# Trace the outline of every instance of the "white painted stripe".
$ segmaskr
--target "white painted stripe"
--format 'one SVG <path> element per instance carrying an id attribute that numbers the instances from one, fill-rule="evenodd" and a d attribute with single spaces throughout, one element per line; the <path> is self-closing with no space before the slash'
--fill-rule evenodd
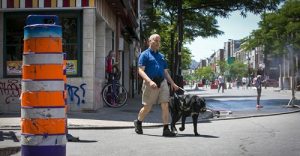
<path id="1" fill-rule="evenodd" d="M 7 0 L 2 0 L 2 8 L 7 8 Z"/>
<path id="2" fill-rule="evenodd" d="M 57 81 L 22 81 L 22 92 L 29 91 L 64 91 L 65 87 L 64 81 L 63 80 L 59 81 L 59 80 Z"/>
<path id="3" fill-rule="evenodd" d="M 39 8 L 44 8 L 44 0 L 39 0 Z"/>
<path id="4" fill-rule="evenodd" d="M 27 119 L 37 118 L 40 119 L 47 119 L 60 118 L 64 118 L 66 117 L 65 112 L 65 108 L 21 108 L 21 117 Z"/>
<path id="5" fill-rule="evenodd" d="M 20 0 L 20 8 L 25 8 L 25 0 Z"/>
<path id="6" fill-rule="evenodd" d="M 38 64 L 63 64 L 63 56 L 62 52 L 61 54 L 37 54 L 31 53 L 33 54 L 24 54 L 23 57 L 23 65 Z"/>
<path id="7" fill-rule="evenodd" d="M 63 7 L 63 0 L 57 0 L 57 6 L 58 8 Z"/>
<path id="8" fill-rule="evenodd" d="M 21 137 L 21 144 L 24 145 L 40 146 L 55 145 L 66 145 L 67 142 L 66 135 L 26 135 L 22 134 Z"/>
<path id="9" fill-rule="evenodd" d="M 82 1 L 80 0 L 76 0 L 76 7 L 81 7 Z"/>

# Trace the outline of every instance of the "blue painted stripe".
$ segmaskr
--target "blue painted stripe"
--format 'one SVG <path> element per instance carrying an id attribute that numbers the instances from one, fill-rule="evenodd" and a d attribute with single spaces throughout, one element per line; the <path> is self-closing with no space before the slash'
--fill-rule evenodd
<path id="1" fill-rule="evenodd" d="M 21 155 L 24 156 L 66 156 L 66 147 L 65 145 L 53 146 L 32 146 L 22 145 L 21 148 Z"/>
<path id="2" fill-rule="evenodd" d="M 53 25 L 49 26 L 45 25 L 34 25 L 32 26 L 25 26 L 24 29 L 24 40 L 26 40 L 30 38 L 44 38 L 42 37 L 49 38 L 61 38 L 62 36 L 62 30 L 61 26 L 57 26 Z"/>
<path id="3" fill-rule="evenodd" d="M 57 15 L 29 15 L 26 20 L 26 25 L 44 24 L 47 25 L 58 25 L 60 24 L 59 19 Z"/>

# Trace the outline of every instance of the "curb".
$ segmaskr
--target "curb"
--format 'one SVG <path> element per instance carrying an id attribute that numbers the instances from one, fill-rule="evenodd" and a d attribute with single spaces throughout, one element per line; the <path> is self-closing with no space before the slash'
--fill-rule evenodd
<path id="1" fill-rule="evenodd" d="M 15 154 L 19 152 L 20 152 L 21 148 L 20 146 L 17 146 L 13 147 L 8 147 L 0 148 L 0 155 L 3 156 L 9 156 L 13 154 Z"/>
<path id="2" fill-rule="evenodd" d="M 201 123 L 213 121 L 232 120 L 237 119 L 241 119 L 259 117 L 263 117 L 279 115 L 287 114 L 296 113 L 300 112 L 300 109 L 296 110 L 293 110 L 285 112 L 273 113 L 266 114 L 250 115 L 245 115 L 233 117 L 217 118 L 203 119 L 203 118 L 198 120 L 199 123 Z M 134 128 L 133 123 L 132 126 L 102 126 L 102 127 L 90 125 L 92 126 L 69 125 L 68 129 L 78 130 L 81 129 L 85 130 L 92 129 L 101 129 L 105 130 L 114 129 L 129 129 Z M 144 124 L 143 122 L 143 127 L 148 128 L 161 127 L 164 125 L 161 123 L 155 123 L 145 122 Z M 1 125 L 0 130 L 20 130 L 20 126 L 2 126 Z M 192 123 L 192 121 L 187 121 L 186 124 Z M 181 124 L 181 122 L 177 122 L 176 125 Z M 300 108 L 298 105 L 295 107 Z"/>

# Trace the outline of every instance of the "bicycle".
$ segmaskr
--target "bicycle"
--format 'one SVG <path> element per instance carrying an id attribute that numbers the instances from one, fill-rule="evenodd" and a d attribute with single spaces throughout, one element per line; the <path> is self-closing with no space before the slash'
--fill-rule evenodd
<path id="1" fill-rule="evenodd" d="M 120 72 L 116 72 L 111 76 L 106 84 L 103 88 L 101 94 L 102 92 L 102 97 L 106 105 L 110 107 L 117 108 L 124 106 L 126 103 L 128 98 L 128 94 L 126 89 L 120 84 L 119 83 L 120 76 Z"/>

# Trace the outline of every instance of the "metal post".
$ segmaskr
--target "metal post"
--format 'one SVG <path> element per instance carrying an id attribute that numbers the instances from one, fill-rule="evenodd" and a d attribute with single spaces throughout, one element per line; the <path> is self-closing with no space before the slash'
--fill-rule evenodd
<path id="1" fill-rule="evenodd" d="M 62 27 L 58 25 L 59 21 L 57 16 L 47 15 L 31 15 L 27 17 L 26 24 L 24 28 L 24 40 L 22 82 L 21 109 L 21 152 L 22 156 L 33 156 L 37 155 L 50 156 L 66 156 L 66 119 L 64 94 L 65 90 L 65 77 L 63 69 L 62 36 Z"/>
<path id="2" fill-rule="evenodd" d="M 291 66 L 291 76 L 292 78 L 291 83 L 292 97 L 289 102 L 287 106 L 288 107 L 294 107 L 294 103 L 296 99 L 295 98 L 295 77 L 294 79 L 295 74 L 294 71 L 295 73 L 294 68 L 294 50 L 292 45 L 287 45 L 287 48 L 290 54 Z"/>

